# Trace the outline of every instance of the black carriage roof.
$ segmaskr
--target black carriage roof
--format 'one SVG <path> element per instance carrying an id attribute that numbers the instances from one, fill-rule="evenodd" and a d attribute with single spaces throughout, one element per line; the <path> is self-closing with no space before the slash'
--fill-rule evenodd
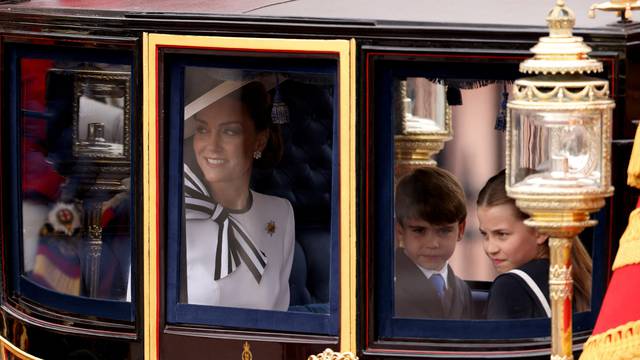
<path id="1" fill-rule="evenodd" d="M 165 18 L 175 16 L 229 17 L 267 21 L 286 18 L 291 21 L 331 23 L 342 24 L 347 23 L 374 26 L 397 26 L 401 24 L 418 27 L 445 24 L 480 29 L 484 26 L 512 28 L 513 27 L 538 29 L 545 27 L 545 16 L 554 5 L 554 0 L 367 0 L 33 0 L 20 3 L 0 6 L 1 12 L 40 13 L 63 15 L 84 16 L 91 12 L 103 17 Z M 567 4 L 576 14 L 576 32 L 587 31 L 619 32 L 620 27 L 615 25 L 617 18 L 615 14 L 599 12 L 594 20 L 587 17 L 590 5 L 596 0 L 568 0 Z"/>

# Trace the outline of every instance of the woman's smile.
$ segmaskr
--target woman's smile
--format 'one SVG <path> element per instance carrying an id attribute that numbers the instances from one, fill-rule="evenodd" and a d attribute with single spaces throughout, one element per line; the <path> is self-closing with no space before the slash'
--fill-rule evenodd
<path id="1" fill-rule="evenodd" d="M 221 165 L 226 161 L 223 159 L 215 158 L 205 157 L 207 164 L 212 165 Z"/>

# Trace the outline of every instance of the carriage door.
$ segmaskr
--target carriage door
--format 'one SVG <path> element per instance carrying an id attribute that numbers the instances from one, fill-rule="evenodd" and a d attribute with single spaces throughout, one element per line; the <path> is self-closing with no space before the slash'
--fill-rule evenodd
<path id="1" fill-rule="evenodd" d="M 338 351 L 354 351 L 353 319 L 355 292 L 352 286 L 354 235 L 354 157 L 350 41 L 341 40 L 299 40 L 182 36 L 145 34 L 144 115 L 144 234 L 146 283 L 145 288 L 145 357 L 166 359 L 207 358 L 305 359 L 328 348 Z"/>

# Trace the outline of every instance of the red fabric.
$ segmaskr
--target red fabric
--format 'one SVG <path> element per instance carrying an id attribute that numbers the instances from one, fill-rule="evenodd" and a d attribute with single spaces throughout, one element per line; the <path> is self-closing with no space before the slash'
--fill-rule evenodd
<path id="1" fill-rule="evenodd" d="M 21 69 L 21 87 L 22 91 L 21 96 L 21 104 L 24 109 L 35 111 L 44 111 L 46 107 L 46 80 L 47 72 L 54 64 L 53 60 L 40 59 L 22 59 L 20 63 Z"/>
<path id="2" fill-rule="evenodd" d="M 65 180 L 47 160 L 48 149 L 44 145 L 46 138 L 47 120 L 40 118 L 23 117 L 22 122 L 23 127 L 22 160 L 22 191 L 27 194 L 37 194 L 53 201 L 58 197 L 60 188 Z M 54 64 L 53 60 L 39 59 L 22 59 L 20 63 L 21 69 L 21 89 L 20 100 L 22 109 L 37 112 L 46 112 L 47 72 Z"/>
<path id="3" fill-rule="evenodd" d="M 106 227 L 114 218 L 116 214 L 113 208 L 109 207 L 102 213 L 101 222 L 101 227 Z"/>
<path id="4" fill-rule="evenodd" d="M 633 264 L 615 270 L 604 299 L 593 333 L 595 335 L 625 324 L 631 321 L 635 321 L 640 320 L 640 303 L 638 300 L 640 297 L 640 264 Z"/>

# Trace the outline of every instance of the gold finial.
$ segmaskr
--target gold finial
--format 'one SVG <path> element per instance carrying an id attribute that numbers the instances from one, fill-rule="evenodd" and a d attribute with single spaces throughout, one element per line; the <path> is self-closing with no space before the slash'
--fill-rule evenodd
<path id="1" fill-rule="evenodd" d="M 619 23 L 627 23 L 631 22 L 632 10 L 636 10 L 640 9 L 640 5 L 636 4 L 638 0 L 613 0 L 606 2 L 597 4 L 593 4 L 590 8 L 588 14 L 590 18 L 595 18 L 596 14 L 596 10 L 607 11 L 613 11 L 617 12 L 620 17 Z"/>
<path id="2" fill-rule="evenodd" d="M 551 9 L 546 19 L 548 24 L 550 37 L 554 38 L 561 37 L 572 37 L 572 30 L 575 24 L 575 16 L 572 10 L 565 6 L 564 0 L 558 0 L 555 7 Z"/>
<path id="3" fill-rule="evenodd" d="M 549 29 L 549 36 L 540 38 L 538 43 L 530 50 L 535 54 L 533 58 L 526 60 L 520 64 L 520 71 L 524 73 L 541 74 L 579 74 L 603 71 L 602 63 L 587 56 L 592 49 L 584 43 L 582 37 L 572 36 L 572 30 L 575 24 L 575 16 L 572 10 L 567 7 L 564 0 L 557 0 L 556 4 L 547 17 Z"/>

